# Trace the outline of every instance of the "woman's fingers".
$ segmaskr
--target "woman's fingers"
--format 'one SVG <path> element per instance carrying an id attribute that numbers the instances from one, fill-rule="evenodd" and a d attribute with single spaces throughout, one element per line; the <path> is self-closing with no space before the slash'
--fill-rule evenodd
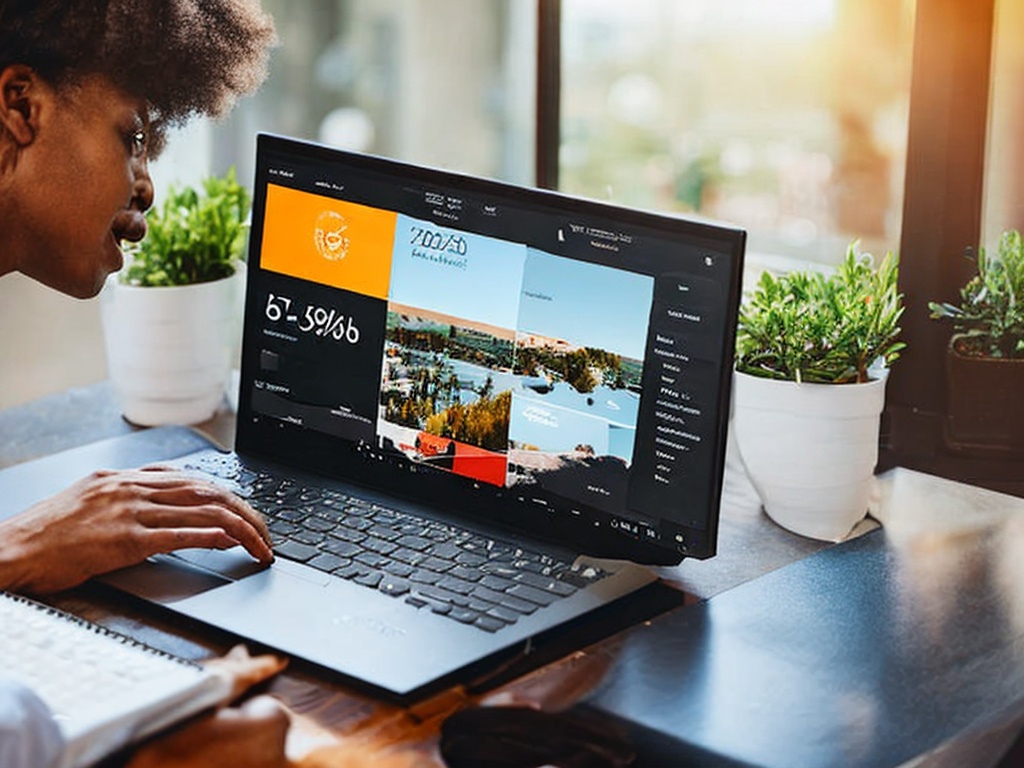
<path id="1" fill-rule="evenodd" d="M 171 506 L 150 501 L 138 511 L 138 519 L 141 524 L 155 531 L 188 531 L 190 535 L 199 535 L 204 530 L 222 532 L 232 540 L 231 544 L 240 544 L 254 557 L 261 562 L 272 562 L 273 556 L 269 541 L 269 533 L 261 518 L 252 519 L 241 515 L 218 504 L 209 503 L 195 506 Z M 195 543 L 188 546 L 202 546 Z"/>
<path id="2" fill-rule="evenodd" d="M 261 515 L 237 495 L 210 482 L 178 473 L 169 473 L 165 475 L 159 475 L 149 470 L 151 477 L 145 479 L 153 481 L 148 486 L 153 489 L 152 499 L 170 504 L 193 504 L 198 499 L 213 503 L 220 504 L 233 511 L 256 528 L 266 541 L 270 541 L 269 533 Z"/>
<path id="3" fill-rule="evenodd" d="M 224 550 L 241 545 L 254 559 L 266 565 L 274 561 L 274 555 L 272 549 L 253 529 L 235 520 L 226 525 L 218 525 L 216 520 L 206 518 L 196 521 L 195 525 L 190 525 L 177 514 L 168 515 L 164 521 L 155 520 L 139 533 L 140 538 L 148 543 L 149 554 L 164 553 L 186 548 L 204 548 Z"/>
<path id="4" fill-rule="evenodd" d="M 128 474 L 124 479 L 130 481 L 133 493 L 148 503 L 138 509 L 138 519 L 142 524 L 152 528 L 220 528 L 261 562 L 269 562 L 273 559 L 270 533 L 261 515 L 236 495 L 209 482 L 176 472 L 151 467 Z"/>
<path id="5" fill-rule="evenodd" d="M 204 665 L 232 679 L 233 687 L 233 698 L 237 698 L 250 688 L 270 678 L 284 670 L 288 664 L 286 658 L 270 654 L 251 656 L 244 645 L 235 645 L 226 655 L 206 661 Z"/>

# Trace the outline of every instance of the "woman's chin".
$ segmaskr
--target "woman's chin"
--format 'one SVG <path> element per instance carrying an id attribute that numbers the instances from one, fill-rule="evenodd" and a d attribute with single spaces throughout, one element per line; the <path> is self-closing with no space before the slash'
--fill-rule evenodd
<path id="1" fill-rule="evenodd" d="M 111 232 L 110 237 L 111 248 L 109 252 L 110 257 L 109 261 L 110 267 L 107 274 L 118 271 L 124 266 L 124 255 L 121 246 L 122 241 Z"/>
<path id="2" fill-rule="evenodd" d="M 103 262 L 96 265 L 96 269 L 91 278 L 91 285 L 86 285 L 83 279 L 82 292 L 72 294 L 79 298 L 90 298 L 96 296 L 102 289 L 109 275 L 118 271 L 124 266 L 124 258 L 121 250 L 115 239 L 111 238 L 111 247 L 105 251 Z"/>

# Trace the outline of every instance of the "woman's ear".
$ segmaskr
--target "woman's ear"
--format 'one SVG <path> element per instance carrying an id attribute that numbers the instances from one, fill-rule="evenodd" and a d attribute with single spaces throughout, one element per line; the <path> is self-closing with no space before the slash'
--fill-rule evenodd
<path id="1" fill-rule="evenodd" d="M 8 65 L 0 70 L 0 124 L 8 135 L 20 146 L 26 146 L 34 140 L 38 126 L 40 99 L 46 90 L 35 71 L 24 65 Z"/>

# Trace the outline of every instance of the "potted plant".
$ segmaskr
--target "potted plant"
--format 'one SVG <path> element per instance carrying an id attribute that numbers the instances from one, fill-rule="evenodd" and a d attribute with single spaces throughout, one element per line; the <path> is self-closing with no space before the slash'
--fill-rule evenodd
<path id="1" fill-rule="evenodd" d="M 960 304 L 930 302 L 931 318 L 952 323 L 953 331 L 947 350 L 947 416 L 945 424 L 946 443 L 952 448 L 966 453 L 987 454 L 1024 454 L 1024 408 L 1021 404 L 1024 380 L 1024 240 L 1018 230 L 1008 230 L 1001 233 L 996 254 L 992 256 L 982 247 L 977 250 L 975 275 L 960 289 Z"/>
<path id="2" fill-rule="evenodd" d="M 766 271 L 741 307 L 737 332 L 732 433 L 740 461 L 767 514 L 780 525 L 808 537 L 834 541 L 846 535 L 867 513 L 871 482 L 877 460 L 879 428 L 888 366 L 896 360 L 904 344 L 899 340 L 902 297 L 897 288 L 898 262 L 890 252 L 875 268 L 871 255 L 858 255 L 856 242 L 850 244 L 844 259 L 833 273 L 812 270 L 794 271 L 776 277 Z"/>
<path id="3" fill-rule="evenodd" d="M 110 377 L 126 420 L 141 425 L 198 423 L 212 417 L 222 402 L 240 329 L 243 263 L 251 198 L 232 170 L 223 175 L 204 178 L 199 186 L 172 187 L 160 205 L 147 213 L 148 233 L 143 240 L 126 248 L 126 267 L 109 278 L 103 293 L 102 316 Z"/>

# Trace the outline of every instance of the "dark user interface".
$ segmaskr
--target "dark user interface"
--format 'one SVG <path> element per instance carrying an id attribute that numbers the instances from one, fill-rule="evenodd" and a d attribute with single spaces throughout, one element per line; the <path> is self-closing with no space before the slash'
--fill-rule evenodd
<path id="1" fill-rule="evenodd" d="M 571 513 L 598 509 L 623 533 L 658 540 L 681 526 L 702 528 L 717 503 L 718 486 L 709 479 L 720 470 L 722 389 L 731 361 L 730 303 L 736 256 L 705 234 L 687 239 L 651 227 L 644 218 L 601 219 L 554 196 L 548 201 L 524 192 L 500 194 L 500 184 L 444 186 L 423 177 L 393 177 L 372 165 L 317 165 L 283 154 L 265 161 L 253 232 L 247 336 L 248 371 L 242 392 L 255 419 L 374 448 L 407 463 L 431 468 Z"/>

